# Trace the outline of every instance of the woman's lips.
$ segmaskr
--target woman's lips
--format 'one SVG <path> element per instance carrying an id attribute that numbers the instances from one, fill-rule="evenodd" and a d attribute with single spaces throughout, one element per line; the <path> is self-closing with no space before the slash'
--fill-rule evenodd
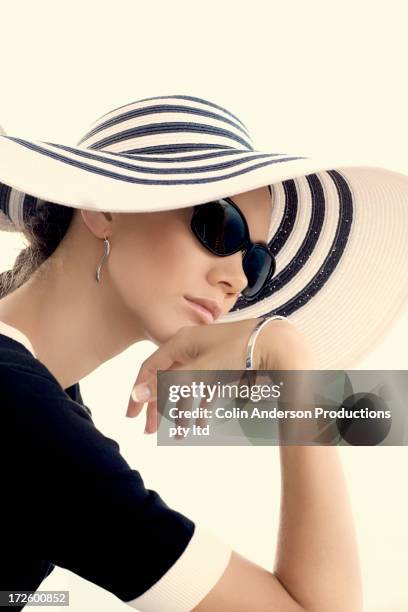
<path id="1" fill-rule="evenodd" d="M 201 305 L 187 298 L 184 298 L 190 307 L 191 307 L 199 314 L 201 319 L 206 323 L 213 323 L 214 320 L 213 315 L 208 309 Z"/>

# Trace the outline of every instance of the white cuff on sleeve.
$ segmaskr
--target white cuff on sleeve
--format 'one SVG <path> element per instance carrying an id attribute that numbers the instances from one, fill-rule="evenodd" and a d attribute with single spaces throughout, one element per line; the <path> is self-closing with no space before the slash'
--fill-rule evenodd
<path id="1" fill-rule="evenodd" d="M 190 612 L 206 596 L 221 577 L 228 565 L 232 551 L 231 547 L 205 528 L 196 524 L 193 536 L 182 554 L 168 571 L 149 589 L 135 599 L 125 602 L 129 606 L 143 612 Z"/>

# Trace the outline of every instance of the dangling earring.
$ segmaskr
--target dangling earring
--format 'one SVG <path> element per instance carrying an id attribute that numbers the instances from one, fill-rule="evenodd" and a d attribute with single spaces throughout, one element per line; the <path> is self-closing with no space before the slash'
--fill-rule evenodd
<path id="1" fill-rule="evenodd" d="M 108 238 L 104 237 L 104 252 L 96 271 L 96 278 L 97 282 L 100 282 L 100 278 L 101 270 L 103 264 L 105 260 L 108 256 L 110 252 L 110 244 Z"/>

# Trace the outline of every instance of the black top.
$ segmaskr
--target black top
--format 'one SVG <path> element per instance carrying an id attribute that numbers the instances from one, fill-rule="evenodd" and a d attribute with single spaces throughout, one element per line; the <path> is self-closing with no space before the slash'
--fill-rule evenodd
<path id="1" fill-rule="evenodd" d="M 1 503 L 0 591 L 36 590 L 55 565 L 65 568 L 102 587 L 126 602 L 138 597 L 158 581 L 178 559 L 192 539 L 196 523 L 166 504 L 156 492 L 145 488 L 141 475 L 126 462 L 116 441 L 104 435 L 95 427 L 90 410 L 83 403 L 78 383 L 64 390 L 48 369 L 22 343 L 0 333 L 0 455 Z M 10 609 L 22 610 L 23 606 Z"/>

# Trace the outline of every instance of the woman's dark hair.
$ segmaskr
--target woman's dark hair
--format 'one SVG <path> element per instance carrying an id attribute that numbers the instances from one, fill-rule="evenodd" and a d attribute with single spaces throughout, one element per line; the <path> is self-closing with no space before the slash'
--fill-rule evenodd
<path id="1" fill-rule="evenodd" d="M 0 298 L 4 297 L 24 284 L 51 255 L 57 248 L 67 231 L 73 216 L 74 208 L 49 202 L 45 202 L 32 217 L 25 221 L 23 235 L 29 244 L 18 255 L 14 263 L 13 268 L 0 274 Z"/>
<path id="2" fill-rule="evenodd" d="M 0 273 L 0 299 L 23 285 L 52 254 L 56 249 L 65 235 L 70 225 L 75 209 L 71 207 L 47 202 L 37 210 L 35 215 L 25 221 L 23 234 L 29 244 L 17 256 L 12 269 Z M 272 196 L 270 184 L 268 185 L 269 192 Z"/>

